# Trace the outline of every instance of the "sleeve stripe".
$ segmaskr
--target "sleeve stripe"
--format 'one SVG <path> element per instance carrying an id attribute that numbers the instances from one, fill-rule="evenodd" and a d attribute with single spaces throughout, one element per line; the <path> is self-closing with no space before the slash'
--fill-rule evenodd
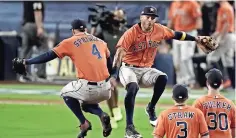
<path id="1" fill-rule="evenodd" d="M 52 49 L 56 54 L 59 58 L 62 58 L 57 52 L 55 49 Z"/>
<path id="2" fill-rule="evenodd" d="M 182 32 L 182 36 L 181 36 L 180 40 L 185 40 L 186 36 L 186 33 L 184 32 Z"/>

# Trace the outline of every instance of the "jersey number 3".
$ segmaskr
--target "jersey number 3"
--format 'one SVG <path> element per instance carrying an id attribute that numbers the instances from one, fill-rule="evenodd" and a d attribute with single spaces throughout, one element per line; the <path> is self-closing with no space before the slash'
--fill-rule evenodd
<path id="1" fill-rule="evenodd" d="M 176 125 L 179 127 L 181 127 L 180 132 L 183 134 L 181 135 L 177 135 L 177 138 L 187 138 L 188 134 L 187 130 L 188 130 L 187 122 L 182 121 L 180 122 L 176 122 Z"/>
<path id="2" fill-rule="evenodd" d="M 101 59 L 102 58 L 98 49 L 97 48 L 97 47 L 94 43 L 92 46 L 92 54 L 96 56 L 97 56 L 98 59 Z"/>

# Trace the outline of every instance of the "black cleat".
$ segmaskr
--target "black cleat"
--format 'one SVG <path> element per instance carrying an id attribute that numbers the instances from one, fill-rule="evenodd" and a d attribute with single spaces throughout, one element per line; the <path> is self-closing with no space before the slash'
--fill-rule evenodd
<path id="1" fill-rule="evenodd" d="M 135 129 L 134 125 L 128 125 L 126 128 L 125 138 L 143 138 L 140 133 L 138 133 Z"/>
<path id="2" fill-rule="evenodd" d="M 81 131 L 80 130 L 80 134 L 76 137 L 79 138 L 85 138 L 85 136 L 86 136 L 88 131 L 93 129 L 92 128 L 92 127 L 90 122 L 86 120 L 84 124 L 82 124 L 79 126 Z"/>
<path id="3" fill-rule="evenodd" d="M 157 123 L 157 119 L 155 111 L 155 108 L 150 108 L 150 103 L 149 103 L 145 110 L 146 113 L 149 117 L 149 121 L 152 126 L 155 127 Z"/>
<path id="4" fill-rule="evenodd" d="M 111 123 L 110 122 L 110 118 L 108 114 L 104 112 L 101 118 L 100 118 L 102 123 L 103 129 L 103 135 L 104 137 L 108 137 L 110 134 L 112 130 Z"/>

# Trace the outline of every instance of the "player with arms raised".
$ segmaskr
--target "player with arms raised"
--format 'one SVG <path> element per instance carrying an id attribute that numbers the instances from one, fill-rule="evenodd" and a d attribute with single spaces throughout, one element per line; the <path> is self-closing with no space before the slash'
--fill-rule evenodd
<path id="1" fill-rule="evenodd" d="M 154 59 L 156 55 L 158 46 L 162 40 L 171 39 L 175 39 L 185 41 L 195 41 L 199 44 L 204 44 L 200 46 L 206 53 L 215 50 L 215 41 L 208 41 L 207 37 L 203 36 L 198 37 L 194 37 L 185 33 L 185 32 L 174 31 L 156 22 L 158 17 L 156 8 L 151 6 L 147 6 L 142 10 L 140 17 L 140 23 L 136 24 L 126 31 L 120 39 L 117 45 L 117 49 L 113 64 L 113 69 L 116 70 L 117 75 L 119 71 L 119 77 L 122 84 L 126 89 L 127 93 L 125 99 L 126 121 L 126 131 L 125 138 L 140 138 L 142 137 L 135 129 L 133 122 L 133 115 L 134 111 L 135 99 L 137 93 L 139 89 L 139 83 L 141 83 L 145 86 L 154 86 L 154 92 L 152 98 L 150 102 L 146 108 L 146 113 L 148 114 L 151 125 L 155 126 L 157 119 L 155 112 L 155 107 L 160 97 L 164 91 L 167 81 L 167 75 L 163 72 L 158 70 L 150 67 L 153 65 Z"/>

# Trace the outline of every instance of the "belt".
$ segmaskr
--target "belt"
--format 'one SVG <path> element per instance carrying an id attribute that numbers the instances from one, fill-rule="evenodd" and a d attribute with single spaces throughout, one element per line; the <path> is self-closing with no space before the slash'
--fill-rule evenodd
<path id="1" fill-rule="evenodd" d="M 91 85 L 98 85 L 98 82 L 89 82 L 86 84 Z M 106 82 L 108 82 L 110 78 L 109 76 L 105 81 Z"/>
<path id="2" fill-rule="evenodd" d="M 125 66 L 132 67 L 140 68 L 144 68 L 144 67 L 133 65 L 125 63 L 124 64 Z"/>

